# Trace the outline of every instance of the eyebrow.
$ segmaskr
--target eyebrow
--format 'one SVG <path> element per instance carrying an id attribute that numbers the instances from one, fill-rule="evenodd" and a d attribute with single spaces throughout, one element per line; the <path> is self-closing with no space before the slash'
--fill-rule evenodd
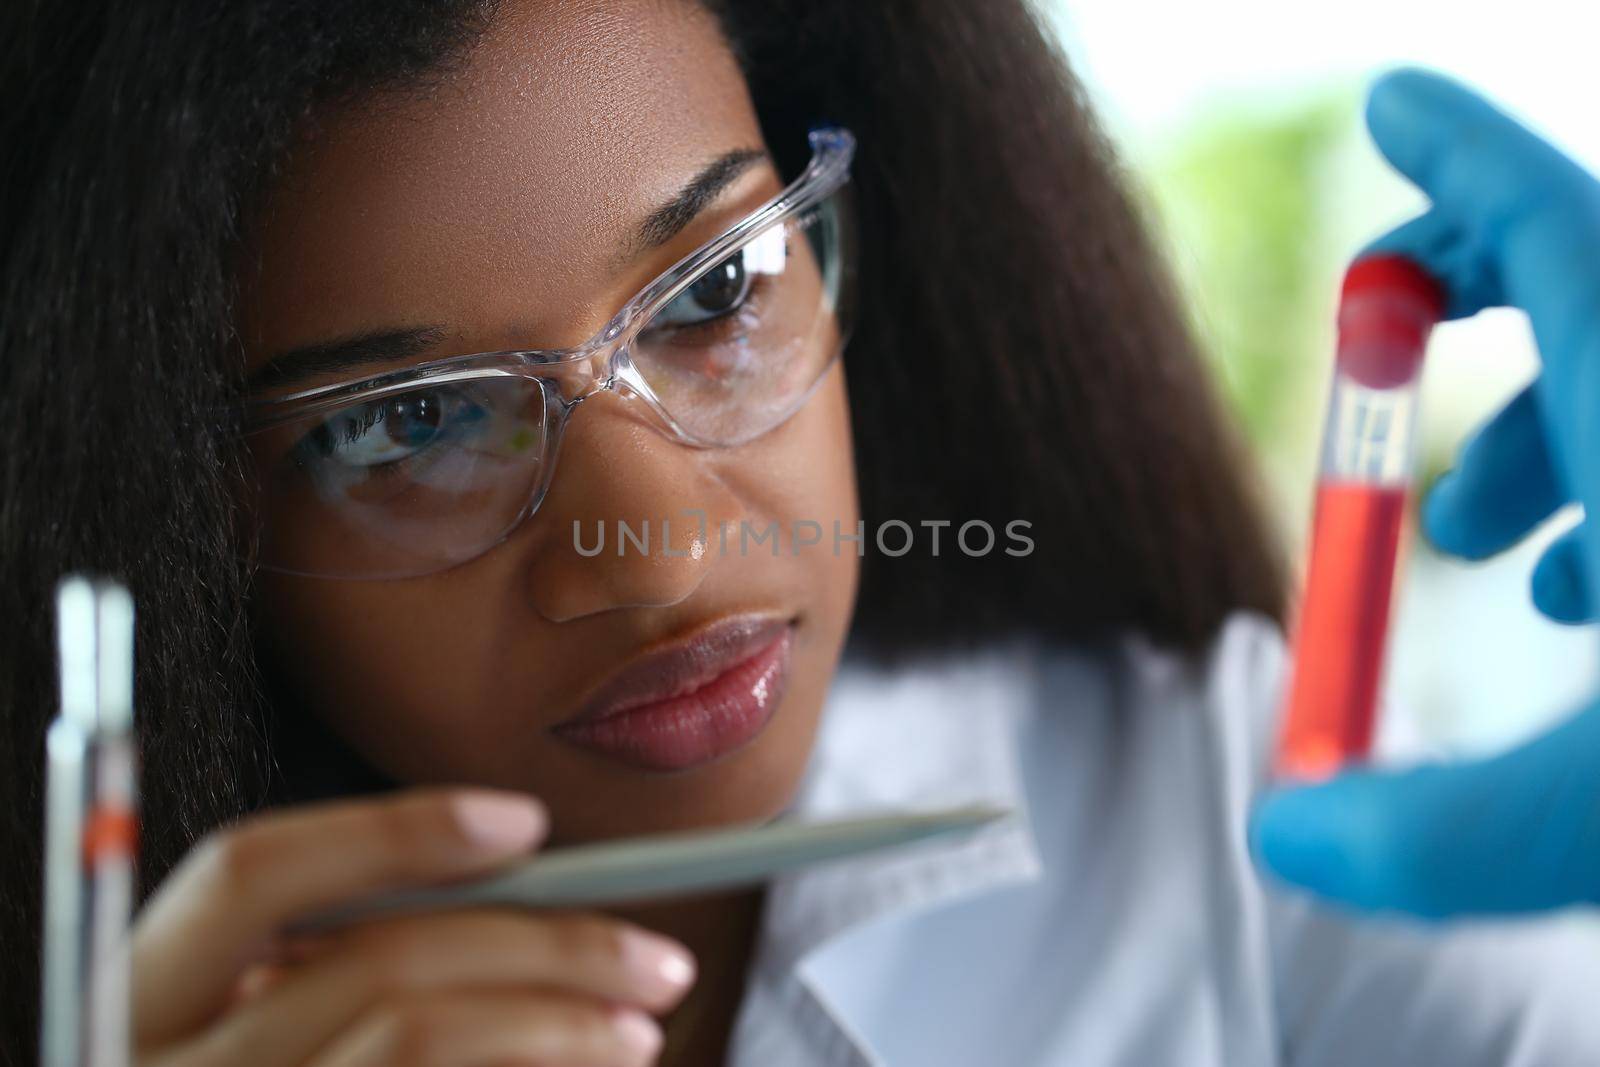
<path id="1" fill-rule="evenodd" d="M 445 329 L 440 326 L 425 326 L 412 329 L 377 331 L 295 348 L 277 356 L 260 366 L 247 377 L 245 385 L 246 395 L 327 374 L 386 363 L 421 355 L 445 337 Z"/>
<path id="2" fill-rule="evenodd" d="M 736 179 L 756 163 L 769 158 L 765 151 L 747 148 L 729 151 L 709 164 L 669 201 L 646 217 L 636 234 L 632 251 L 636 254 L 662 246 L 680 233 Z"/>
<path id="3" fill-rule="evenodd" d="M 290 349 L 270 359 L 246 376 L 245 395 L 301 382 L 325 374 L 342 373 L 420 356 L 444 339 L 448 331 L 441 325 L 427 325 L 414 328 L 379 330 Z M 675 195 L 645 218 L 628 244 L 624 259 L 664 246 L 690 225 L 722 192 L 753 165 L 770 157 L 764 150 L 745 148 L 729 151 L 708 164 Z"/>

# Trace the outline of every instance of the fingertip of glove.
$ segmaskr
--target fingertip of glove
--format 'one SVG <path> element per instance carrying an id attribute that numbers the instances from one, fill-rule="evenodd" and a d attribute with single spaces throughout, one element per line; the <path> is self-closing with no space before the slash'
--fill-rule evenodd
<path id="1" fill-rule="evenodd" d="M 1340 831 L 1331 815 L 1335 808 L 1328 804 L 1325 787 L 1304 786 L 1278 789 L 1266 794 L 1256 805 L 1249 820 L 1248 845 L 1253 858 L 1258 865 L 1291 883 L 1314 889 L 1323 888 L 1328 880 L 1330 860 L 1337 856 Z"/>
<path id="2" fill-rule="evenodd" d="M 1589 621 L 1589 612 L 1583 591 L 1583 577 L 1577 561 L 1570 553 L 1559 551 L 1547 551 L 1537 562 L 1530 577 L 1530 591 L 1535 607 L 1546 616 L 1556 621 L 1569 624 L 1580 624 Z"/>
<path id="3" fill-rule="evenodd" d="M 1437 71 L 1415 65 L 1401 65 L 1385 71 L 1373 80 L 1368 92 L 1367 109 L 1369 120 L 1375 114 L 1381 118 L 1400 108 L 1411 108 L 1459 91 L 1459 85 Z"/>

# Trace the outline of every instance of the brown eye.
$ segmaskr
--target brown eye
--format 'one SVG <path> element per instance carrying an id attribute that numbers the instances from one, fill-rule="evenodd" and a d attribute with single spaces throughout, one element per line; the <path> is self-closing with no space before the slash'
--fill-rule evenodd
<path id="1" fill-rule="evenodd" d="M 748 297 L 751 287 L 751 277 L 745 265 L 745 251 L 742 249 L 720 262 L 656 314 L 655 324 L 672 326 L 688 326 L 710 321 L 735 311 Z"/>
<path id="2" fill-rule="evenodd" d="M 322 423 L 305 439 L 303 458 L 353 467 L 370 467 L 394 462 L 422 452 L 446 439 L 467 436 L 486 419 L 487 412 L 464 395 L 450 390 L 429 389 L 402 395 L 339 412 Z"/>
<path id="3" fill-rule="evenodd" d="M 391 402 L 383 421 L 392 438 L 401 443 L 415 445 L 424 444 L 438 433 L 442 417 L 442 407 L 437 396 L 430 392 L 418 395 L 400 397 Z"/>

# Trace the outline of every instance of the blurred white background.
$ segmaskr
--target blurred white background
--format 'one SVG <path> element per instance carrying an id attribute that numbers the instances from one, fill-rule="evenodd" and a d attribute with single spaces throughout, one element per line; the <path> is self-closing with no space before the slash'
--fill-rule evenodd
<path id="1" fill-rule="evenodd" d="M 1600 7 L 1563 0 L 1525 0 L 1514 7 L 1378 0 L 1319 5 L 1253 0 L 1154 5 L 1123 0 L 1037 0 L 1130 167 L 1188 292 L 1195 321 L 1267 474 L 1282 534 L 1299 559 L 1309 513 L 1315 450 L 1332 351 L 1334 298 L 1344 266 L 1364 243 L 1421 210 L 1424 198 L 1385 165 L 1366 137 L 1361 118 L 1365 89 L 1377 73 L 1397 65 L 1423 65 L 1461 78 L 1593 169 L 1600 169 L 1600 123 L 1594 120 L 1591 67 L 1600 29 Z M 1600 682 L 1600 641 L 1593 629 L 1562 627 L 1539 617 L 1528 600 L 1528 574 L 1544 543 L 1577 517 L 1569 510 L 1528 542 L 1488 565 L 1442 560 L 1411 532 L 1386 685 L 1391 715 L 1382 745 L 1396 754 L 1418 741 L 1434 751 L 1481 751 L 1503 746 L 1569 711 Z M 1501 309 L 1437 330 L 1424 379 L 1424 482 L 1446 468 L 1462 438 L 1537 372 L 1537 358 L 1523 314 Z"/>

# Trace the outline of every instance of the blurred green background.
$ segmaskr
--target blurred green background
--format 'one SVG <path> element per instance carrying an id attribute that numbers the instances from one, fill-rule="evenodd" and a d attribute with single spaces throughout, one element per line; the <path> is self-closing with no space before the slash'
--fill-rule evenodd
<path id="1" fill-rule="evenodd" d="M 1560 4 L 1529 0 L 1512 20 L 1502 10 L 1475 15 L 1441 3 L 1349 0 L 1336 11 L 1242 0 L 1219 0 L 1192 10 L 1163 5 L 1160 19 L 1146 6 L 1111 0 L 1042 0 L 1040 5 L 1134 174 L 1138 195 L 1180 279 L 1198 335 L 1260 464 L 1279 531 L 1296 559 L 1302 559 L 1332 346 L 1336 292 L 1345 266 L 1361 245 L 1424 208 L 1422 196 L 1384 164 L 1366 137 L 1362 116 L 1366 88 L 1376 74 L 1403 61 L 1442 70 L 1474 85 L 1592 167 L 1600 158 L 1600 129 L 1559 74 L 1587 57 L 1566 53 L 1600 27 L 1600 16 Z M 1527 577 L 1541 548 L 1575 516 L 1562 515 L 1523 545 L 1486 566 L 1441 559 L 1410 529 L 1386 686 L 1388 710 L 1379 750 L 1393 754 L 1487 750 L 1505 745 L 1572 709 L 1600 681 L 1600 645 L 1591 629 L 1558 626 L 1537 615 L 1528 600 Z M 1537 372 L 1537 357 L 1522 313 L 1499 309 L 1436 330 L 1423 380 L 1421 484 L 1446 469 L 1464 436 Z"/>

